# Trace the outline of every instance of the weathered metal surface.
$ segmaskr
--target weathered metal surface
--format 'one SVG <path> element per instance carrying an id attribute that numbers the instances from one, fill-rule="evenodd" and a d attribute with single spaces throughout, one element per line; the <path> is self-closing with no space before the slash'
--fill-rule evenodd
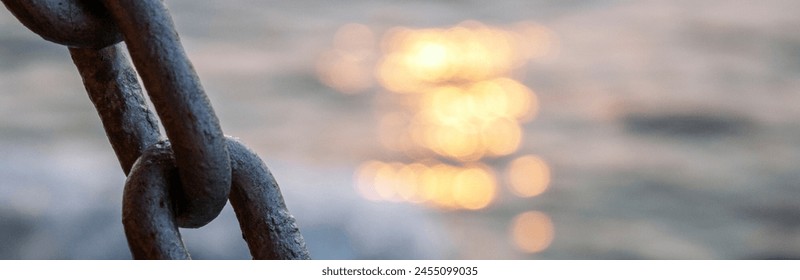
<path id="1" fill-rule="evenodd" d="M 168 142 L 160 142 L 147 150 L 135 164 L 126 183 L 123 198 L 123 223 L 130 248 L 135 259 L 188 259 L 189 256 L 184 246 L 174 217 L 179 214 L 173 202 L 185 200 L 185 195 L 181 191 L 177 170 Z M 233 184 L 230 199 L 249 249 L 254 259 L 310 259 L 303 238 L 293 216 L 289 214 L 277 183 L 263 161 L 253 152 L 236 140 L 228 137 L 227 144 L 231 155 Z"/>
<path id="2" fill-rule="evenodd" d="M 230 164 L 224 136 L 216 116 L 193 68 L 183 49 L 166 6 L 160 0 L 110 0 L 104 2 L 121 31 L 131 56 L 172 144 L 183 187 L 188 197 L 186 203 L 178 205 L 181 210 L 177 219 L 179 226 L 194 228 L 203 226 L 215 218 L 224 206 L 230 191 Z"/>
<path id="3" fill-rule="evenodd" d="M 303 238 L 293 216 L 288 211 L 278 185 L 270 171 L 258 155 L 239 142 L 229 137 L 227 142 L 231 157 L 233 182 L 230 199 L 251 254 L 254 259 L 310 259 L 309 255 Z"/>
<path id="4" fill-rule="evenodd" d="M 180 198 L 179 179 L 173 155 L 168 142 L 159 142 L 146 150 L 134 165 L 125 184 L 122 213 L 123 223 L 130 250 L 134 259 L 191 259 L 182 241 L 176 220 L 176 208 L 175 201 Z"/>
<path id="5" fill-rule="evenodd" d="M 107 136 L 125 174 L 128 175 L 132 165 L 147 147 L 157 142 L 161 137 L 158 126 L 158 120 L 148 108 L 135 72 L 118 44 L 97 50 L 88 48 L 70 48 L 70 54 L 83 80 L 84 86 L 100 117 Z"/>
<path id="6" fill-rule="evenodd" d="M 251 253 L 254 259 L 309 259 L 309 254 L 295 221 L 286 208 L 280 189 L 266 166 L 256 154 L 237 141 L 223 135 L 218 120 L 182 47 L 166 7 L 160 0 L 104 0 L 102 8 L 99 1 L 27 1 L 1 0 L 25 25 L 48 40 L 69 46 L 72 58 L 79 71 L 90 98 L 97 110 L 109 139 L 127 179 L 123 196 L 123 222 L 130 249 L 135 259 L 190 259 L 182 241 L 178 227 L 201 227 L 215 218 L 230 198 Z M 170 140 L 163 140 L 158 129 L 158 121 L 148 108 L 133 69 L 117 43 L 122 36 Z"/>
<path id="7" fill-rule="evenodd" d="M 113 20 L 99 1 L 61 0 L 39 0 L 35 1 L 25 0 L 2 0 L 3 4 L 19 19 L 21 23 L 34 32 L 49 41 L 71 47 L 102 48 L 120 42 L 122 38 Z"/>

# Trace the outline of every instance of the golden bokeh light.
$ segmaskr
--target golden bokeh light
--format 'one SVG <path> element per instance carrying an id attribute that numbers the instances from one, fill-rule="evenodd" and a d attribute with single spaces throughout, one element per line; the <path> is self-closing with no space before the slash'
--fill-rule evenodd
<path id="1" fill-rule="evenodd" d="M 544 213 L 536 211 L 529 211 L 517 215 L 513 220 L 510 230 L 510 236 L 516 248 L 527 253 L 535 253 L 540 252 L 548 248 L 552 242 L 554 237 L 554 228 L 553 223 L 549 216 Z"/>
<path id="2" fill-rule="evenodd" d="M 509 165 L 506 171 L 506 177 L 513 193 L 518 196 L 523 197 L 531 197 L 536 196 L 542 193 L 547 189 L 551 179 L 551 174 L 550 169 L 546 162 L 537 156 L 530 155 L 526 155 L 513 160 Z"/>
<path id="3" fill-rule="evenodd" d="M 503 97 L 494 97 L 497 98 L 502 98 L 507 101 L 507 105 L 506 110 L 501 113 L 502 116 L 516 119 L 524 122 L 532 120 L 538 112 L 539 106 L 538 100 L 534 92 L 524 85 L 514 80 L 507 78 L 499 78 L 490 81 L 492 84 L 497 86 L 496 91 L 488 90 L 480 91 L 486 94 L 496 93 L 495 94 Z"/>
<path id="4" fill-rule="evenodd" d="M 489 26 L 477 21 L 469 20 L 452 27 L 415 29 L 395 26 L 378 36 L 367 26 L 355 23 L 347 24 L 337 30 L 333 39 L 333 49 L 323 54 L 318 62 L 318 76 L 323 83 L 343 93 L 360 93 L 369 90 L 376 84 L 391 95 L 381 95 L 381 101 L 395 104 L 393 108 L 380 110 L 378 129 L 380 143 L 395 155 L 399 154 L 418 162 L 409 164 L 372 161 L 363 164 L 356 172 L 357 191 L 367 200 L 416 203 L 443 209 L 477 210 L 489 207 L 498 195 L 497 177 L 492 170 L 481 163 L 485 158 L 510 156 L 518 151 L 524 140 L 523 123 L 533 120 L 539 111 L 539 101 L 534 91 L 511 77 L 529 61 L 549 57 L 558 50 L 558 40 L 550 29 L 532 22 L 522 22 L 506 27 Z M 514 195 L 532 197 L 545 191 L 550 179 L 549 169 L 543 161 L 522 157 L 510 164 L 505 175 Z"/>
<path id="5" fill-rule="evenodd" d="M 465 87 L 443 86 L 432 88 L 420 98 L 417 115 L 408 127 L 413 142 L 441 156 L 466 162 L 476 161 L 485 156 L 504 156 L 516 151 L 522 139 L 522 129 L 518 123 L 531 117 L 537 109 L 536 98 L 527 87 L 507 78 L 497 78 L 492 80 L 476 82 Z"/>
<path id="6" fill-rule="evenodd" d="M 376 73 L 379 80 L 385 87 L 399 93 L 420 93 L 418 84 L 434 84 L 477 81 L 508 75 L 512 70 L 521 66 L 530 57 L 529 42 L 518 38 L 527 37 L 522 34 L 516 34 L 512 31 L 487 26 L 475 21 L 468 21 L 448 29 L 427 29 L 413 30 L 405 28 L 395 28 L 386 33 L 382 45 L 386 58 L 379 63 Z M 536 39 L 528 37 L 524 39 Z M 406 86 L 410 84 L 417 86 Z"/>
<path id="7" fill-rule="evenodd" d="M 381 200 L 381 198 L 376 191 L 374 187 L 376 180 L 377 171 L 383 167 L 384 163 L 377 161 L 368 161 L 361 164 L 355 177 L 355 186 L 358 193 L 364 198 L 373 201 Z"/>
<path id="8" fill-rule="evenodd" d="M 377 170 L 375 176 L 373 185 L 377 194 L 380 199 L 388 201 L 397 201 L 400 199 L 397 195 L 396 182 L 397 184 L 396 175 L 396 171 L 392 164 L 384 164 Z"/>
<path id="9" fill-rule="evenodd" d="M 417 163 L 408 164 L 394 163 L 387 163 L 376 161 L 369 161 L 360 166 L 356 172 L 357 188 L 359 194 L 368 200 L 401 201 L 413 203 L 422 203 L 444 209 L 460 209 L 477 210 L 487 207 L 495 199 L 497 190 L 497 180 L 494 174 L 488 168 L 481 166 L 467 166 L 461 167 L 438 163 L 427 164 Z"/>
<path id="10" fill-rule="evenodd" d="M 509 119 L 497 119 L 492 122 L 487 123 L 482 127 L 481 134 L 481 139 L 487 153 L 494 156 L 501 156 L 510 154 L 516 151 L 521 143 L 522 131 L 518 123 Z"/>
<path id="11" fill-rule="evenodd" d="M 354 94 L 362 92 L 371 87 L 373 82 L 369 74 L 371 67 L 365 63 L 365 59 L 340 50 L 332 50 L 326 52 L 321 55 L 317 63 L 317 71 L 320 81 L 326 85 L 340 92 L 347 94 Z"/>
<path id="12" fill-rule="evenodd" d="M 495 193 L 495 184 L 494 179 L 490 173 L 480 168 L 475 167 L 459 171 L 458 175 L 456 175 L 453 191 L 453 195 L 456 202 L 459 206 L 466 209 L 475 210 L 485 208 L 494 199 Z"/>
<path id="13" fill-rule="evenodd" d="M 409 127 L 414 142 L 441 156 L 466 162 L 478 160 L 485 156 L 502 156 L 510 154 L 517 150 L 522 139 L 522 130 L 519 123 L 532 115 L 536 108 L 536 99 L 528 88 L 506 77 L 471 84 L 464 88 L 453 86 L 445 86 L 433 88 L 421 98 L 417 115 Z"/>
<path id="14" fill-rule="evenodd" d="M 423 81 L 436 82 L 446 79 L 449 71 L 452 69 L 448 58 L 453 55 L 445 41 L 439 40 L 432 40 L 435 38 L 428 38 L 428 40 L 421 40 L 413 42 L 408 48 L 403 56 L 401 67 L 405 67 L 409 70 L 413 70 L 410 75 Z"/>
<path id="15" fill-rule="evenodd" d="M 371 74 L 373 69 L 376 39 L 374 33 L 366 26 L 362 24 L 351 23 L 343 26 L 338 29 L 334 36 L 333 43 L 333 49 L 326 51 L 318 58 L 316 66 L 317 75 L 322 83 L 340 92 L 347 94 L 355 94 L 363 92 L 368 89 L 373 85 L 373 80 Z"/>
<path id="16" fill-rule="evenodd" d="M 392 92 L 397 93 L 413 93 L 421 91 L 427 86 L 425 84 L 414 82 L 416 79 L 411 72 L 402 68 L 403 59 L 400 55 L 394 54 L 388 54 L 382 58 L 376 69 L 376 75 L 379 82 L 383 87 Z"/>

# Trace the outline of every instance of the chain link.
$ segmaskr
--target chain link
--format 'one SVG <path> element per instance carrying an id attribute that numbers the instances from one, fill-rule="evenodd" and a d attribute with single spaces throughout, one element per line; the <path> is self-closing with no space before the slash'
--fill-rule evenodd
<path id="1" fill-rule="evenodd" d="M 178 181 L 177 170 L 169 142 L 165 141 L 152 146 L 145 151 L 132 170 L 126 183 L 123 198 L 123 222 L 134 259 L 188 259 L 189 255 L 181 239 L 174 213 L 174 202 L 182 198 L 174 183 Z M 261 159 L 244 145 L 232 138 L 227 138 L 227 144 L 231 157 L 233 180 L 230 200 L 253 259 L 309 259 L 305 244 L 294 219 L 287 210 L 278 186 L 271 173 Z"/>
<path id="2" fill-rule="evenodd" d="M 161 139 L 158 120 L 148 108 L 137 78 L 137 74 L 126 58 L 121 46 L 116 44 L 98 50 L 89 48 L 69 48 L 71 56 L 83 80 L 84 86 L 99 115 L 106 133 L 119 161 L 126 176 L 134 163 L 146 148 Z"/>
<path id="3" fill-rule="evenodd" d="M 48 40 L 68 46 L 91 100 L 96 108 L 113 149 L 127 178 L 123 196 L 123 223 L 131 252 L 136 259 L 190 259 L 181 239 L 178 227 L 201 227 L 215 218 L 230 198 L 252 256 L 257 259 L 309 259 L 305 243 L 293 217 L 289 214 L 277 184 L 266 166 L 256 154 L 237 141 L 223 135 L 219 122 L 192 66 L 183 49 L 166 6 L 160 0 L 106 0 L 102 1 L 58 0 L 33 1 L 1 0 L 26 27 Z M 158 130 L 158 121 L 147 106 L 134 71 L 117 42 L 124 38 L 128 51 L 161 120 L 169 140 L 163 139 Z"/>
<path id="4" fill-rule="evenodd" d="M 179 226 L 196 228 L 205 225 L 217 216 L 225 205 L 230 189 L 230 162 L 224 136 L 216 116 L 192 66 L 183 50 L 173 23 L 165 5 L 160 0 L 109 0 L 104 2 L 122 33 L 134 64 L 139 71 L 143 83 L 170 140 L 178 167 L 183 188 L 187 198 L 184 202 L 178 204 L 177 218 Z"/>
<path id="5" fill-rule="evenodd" d="M 13 15 L 28 28 L 48 41 L 71 47 L 102 48 L 121 41 L 123 36 L 117 31 L 117 26 L 99 1 L 57 0 L 1 0 Z"/>

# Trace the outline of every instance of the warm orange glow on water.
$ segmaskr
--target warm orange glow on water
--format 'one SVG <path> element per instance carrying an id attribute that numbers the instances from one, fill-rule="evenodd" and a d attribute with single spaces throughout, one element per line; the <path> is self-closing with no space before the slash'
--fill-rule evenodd
<path id="1" fill-rule="evenodd" d="M 510 230 L 511 239 L 516 247 L 520 250 L 527 253 L 535 253 L 540 252 L 548 248 L 552 242 L 554 237 L 554 227 L 551 219 L 544 213 L 536 211 L 529 211 L 518 215 L 513 220 Z"/>
<path id="2" fill-rule="evenodd" d="M 485 158 L 510 156 L 517 152 L 524 142 L 525 134 L 521 124 L 534 119 L 539 109 L 538 97 L 529 87 L 511 78 L 511 74 L 531 60 L 548 56 L 557 50 L 557 41 L 549 29 L 531 22 L 522 22 L 506 28 L 494 27 L 475 21 L 467 21 L 449 28 L 414 29 L 403 27 L 390 28 L 381 36 L 380 43 L 370 27 L 359 24 L 348 24 L 338 29 L 333 40 L 333 49 L 323 54 L 318 63 L 318 74 L 323 83 L 343 93 L 361 93 L 373 87 L 373 81 L 393 95 L 383 97 L 385 101 L 396 103 L 397 107 L 379 112 L 379 139 L 381 144 L 392 152 L 399 152 L 417 163 L 405 164 L 370 161 L 362 165 L 357 172 L 357 189 L 362 196 L 370 200 L 418 203 L 445 209 L 482 209 L 490 206 L 497 196 L 498 184 L 493 170 L 481 163 Z M 546 165 L 539 165 L 527 158 L 520 158 L 509 166 L 505 174 L 513 192 L 522 197 L 536 196 L 547 188 L 550 175 Z M 430 159 L 461 163 L 452 165 L 437 162 Z"/>
<path id="3" fill-rule="evenodd" d="M 497 190 L 497 180 L 492 172 L 488 168 L 481 166 L 470 166 L 460 167 L 437 163 L 429 165 L 418 163 L 409 164 L 393 163 L 386 163 L 375 161 L 370 161 L 360 166 L 356 176 L 358 184 L 357 189 L 361 195 L 371 200 L 400 201 L 415 203 L 423 203 L 445 209 L 461 209 L 478 210 L 486 207 L 494 200 Z"/>
<path id="4" fill-rule="evenodd" d="M 322 54 L 318 62 L 317 67 L 318 75 L 323 83 L 330 87 L 347 94 L 353 94 L 362 92 L 372 86 L 372 81 L 368 75 L 370 70 L 369 66 L 364 65 L 364 58 L 359 57 L 343 51 L 336 50 L 332 50 Z"/>
<path id="5" fill-rule="evenodd" d="M 550 169 L 546 163 L 539 157 L 528 155 L 516 159 L 509 164 L 506 173 L 507 179 L 513 193 L 521 197 L 531 197 L 536 196 L 544 192 L 547 188 L 550 182 Z"/>
<path id="6" fill-rule="evenodd" d="M 478 168 L 474 167 L 459 171 L 456 176 L 453 191 L 454 198 L 458 206 L 466 209 L 475 210 L 485 208 L 493 199 L 495 195 L 495 184 L 494 179 L 490 173 Z"/>
<path id="7" fill-rule="evenodd" d="M 413 30 L 405 28 L 392 29 L 385 35 L 382 45 L 385 57 L 379 64 L 376 74 L 381 82 L 386 88 L 399 93 L 420 93 L 419 84 L 437 84 L 459 82 L 479 81 L 508 75 L 512 70 L 521 66 L 527 60 L 532 57 L 530 42 L 546 37 L 540 36 L 531 37 L 532 32 L 528 32 L 531 28 L 519 28 L 529 34 L 519 34 L 507 30 L 486 26 L 476 21 L 468 21 L 448 29 L 429 29 Z"/>
<path id="8" fill-rule="evenodd" d="M 421 98 L 416 120 L 409 129 L 417 135 L 415 142 L 439 155 L 463 161 L 475 161 L 485 156 L 504 156 L 516 151 L 522 139 L 522 132 L 519 122 L 533 115 L 536 107 L 535 96 L 525 86 L 505 77 L 471 84 L 466 88 L 451 86 L 445 86 L 432 89 Z"/>
<path id="9" fill-rule="evenodd" d="M 376 201 L 381 199 L 374 187 L 375 183 L 377 180 L 377 173 L 382 167 L 384 163 L 377 161 L 368 161 L 360 165 L 357 173 L 355 177 L 356 187 L 357 192 L 363 197 L 369 200 Z"/>
<path id="10" fill-rule="evenodd" d="M 501 156 L 511 154 L 517 150 L 521 142 L 522 132 L 518 123 L 512 120 L 500 118 L 495 120 L 492 122 L 484 124 L 481 131 L 481 139 L 484 145 L 487 154 L 494 156 Z"/>
<path id="11" fill-rule="evenodd" d="M 396 190 L 395 185 L 396 181 L 395 176 L 395 169 L 390 165 L 384 163 L 376 172 L 376 173 L 373 185 L 375 187 L 375 191 L 382 200 L 394 201 L 397 199 L 396 194 Z"/>
<path id="12" fill-rule="evenodd" d="M 333 40 L 333 49 L 325 52 L 318 58 L 316 67 L 319 79 L 326 85 L 340 92 L 348 94 L 353 94 L 363 92 L 372 86 L 373 82 L 371 75 L 375 44 L 375 35 L 366 25 L 352 23 L 342 26 L 336 33 Z"/>

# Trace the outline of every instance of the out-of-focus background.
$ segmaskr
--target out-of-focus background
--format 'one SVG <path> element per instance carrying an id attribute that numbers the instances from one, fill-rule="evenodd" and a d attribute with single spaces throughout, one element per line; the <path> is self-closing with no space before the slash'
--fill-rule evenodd
<path id="1" fill-rule="evenodd" d="M 800 2 L 787 0 L 743 1 L 621 1 L 606 0 L 566 1 L 511 0 L 501 1 L 225 1 L 167 0 L 185 47 L 220 118 L 225 133 L 238 137 L 262 156 L 281 185 L 288 206 L 296 218 L 314 259 L 681 259 L 800 258 L 800 31 Z M 121 195 L 124 178 L 66 48 L 45 41 L 23 27 L 6 9 L 0 9 L 0 259 L 130 259 L 121 224 Z M 229 206 L 216 221 L 198 230 L 183 229 L 185 243 L 195 259 L 220 259 L 249 257 Z"/>

